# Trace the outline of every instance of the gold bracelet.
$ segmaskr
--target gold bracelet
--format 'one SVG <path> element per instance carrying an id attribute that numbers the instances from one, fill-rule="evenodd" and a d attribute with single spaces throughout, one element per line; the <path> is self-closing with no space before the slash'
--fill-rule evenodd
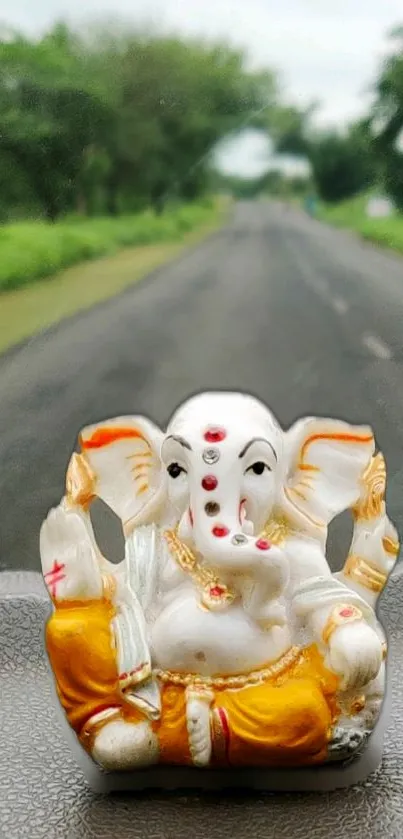
<path id="1" fill-rule="evenodd" d="M 393 540 L 391 537 L 385 536 L 382 540 L 383 547 L 386 553 L 395 558 L 397 558 L 399 551 L 400 546 L 398 541 Z"/>
<path id="2" fill-rule="evenodd" d="M 361 483 L 364 491 L 362 496 L 356 503 L 352 509 L 353 516 L 355 520 L 370 520 L 376 518 L 381 515 L 384 504 L 384 500 L 386 485 L 386 467 L 383 455 L 379 452 L 377 455 L 373 456 L 369 464 L 365 470 L 361 478 Z"/>
<path id="3" fill-rule="evenodd" d="M 343 569 L 344 576 L 350 578 L 365 588 L 379 594 L 383 589 L 387 581 L 387 575 L 372 565 L 365 559 L 352 553 L 347 559 Z"/>
<path id="4" fill-rule="evenodd" d="M 322 633 L 323 642 L 328 645 L 331 636 L 338 627 L 356 621 L 362 620 L 363 616 L 361 610 L 354 606 L 349 604 L 342 604 L 334 608 L 327 620 Z"/>
<path id="5" fill-rule="evenodd" d="M 73 453 L 68 466 L 66 477 L 66 497 L 67 503 L 71 506 L 80 506 L 86 511 L 95 497 L 96 477 L 90 465 L 82 454 Z"/>

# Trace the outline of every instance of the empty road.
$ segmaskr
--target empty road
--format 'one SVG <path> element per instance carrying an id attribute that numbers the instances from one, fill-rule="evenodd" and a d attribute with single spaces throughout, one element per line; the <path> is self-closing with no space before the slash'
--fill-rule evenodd
<path id="1" fill-rule="evenodd" d="M 0 569 L 40 569 L 38 535 L 42 518 L 63 493 L 65 469 L 81 426 L 122 413 L 143 413 L 164 424 L 180 401 L 199 389 L 220 388 L 250 391 L 268 403 L 286 427 L 303 414 L 327 415 L 371 424 L 389 468 L 388 498 L 391 515 L 403 534 L 403 260 L 308 218 L 298 211 L 287 211 L 271 203 L 238 204 L 228 225 L 201 245 L 115 299 L 67 321 L 0 359 L 0 500 L 1 506 Z M 98 509 L 97 530 L 104 550 L 117 549 L 115 527 Z M 349 526 L 343 522 L 331 537 L 332 565 L 341 565 Z"/>

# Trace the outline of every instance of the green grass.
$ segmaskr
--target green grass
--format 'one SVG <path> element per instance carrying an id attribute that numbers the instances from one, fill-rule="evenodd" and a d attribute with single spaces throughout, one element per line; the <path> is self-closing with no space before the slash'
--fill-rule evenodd
<path id="1" fill-rule="evenodd" d="M 148 274 L 153 270 L 177 257 L 186 248 L 196 244 L 213 231 L 223 222 L 228 204 L 222 203 L 199 215 L 199 223 L 189 231 L 189 222 L 185 212 L 185 230 L 173 240 L 122 248 L 110 255 L 80 263 L 46 279 L 39 280 L 0 294 L 0 352 L 39 332 L 43 331 L 64 318 L 86 309 L 119 293 Z M 196 214 L 191 213 L 194 223 Z"/>
<path id="2" fill-rule="evenodd" d="M 365 212 L 368 196 L 359 196 L 353 199 L 334 206 L 325 206 L 320 209 L 319 218 L 336 226 L 353 230 L 365 239 L 382 245 L 403 253 L 403 215 L 398 213 L 388 218 L 368 218 Z"/>
<path id="3" fill-rule="evenodd" d="M 8 291 L 54 275 L 60 270 L 80 262 L 116 252 L 120 248 L 178 241 L 187 233 L 211 219 L 216 211 L 215 202 L 205 201 L 168 210 L 161 216 L 156 216 L 151 210 L 140 214 L 115 218 L 69 219 L 53 225 L 43 222 L 23 222 L 0 227 L 0 291 Z"/>

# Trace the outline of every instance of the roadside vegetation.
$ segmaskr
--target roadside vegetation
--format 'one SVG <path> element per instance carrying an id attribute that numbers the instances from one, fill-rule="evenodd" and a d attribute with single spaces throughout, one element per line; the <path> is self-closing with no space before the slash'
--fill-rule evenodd
<path id="1" fill-rule="evenodd" d="M 179 241 L 188 232 L 219 219 L 217 204 L 211 199 L 171 208 L 159 216 L 152 209 L 133 215 L 123 215 L 115 218 L 107 217 L 62 220 L 56 224 L 37 221 L 16 223 L 0 227 L 0 290 L 5 291 L 17 288 L 42 278 L 51 277 L 61 270 L 76 263 L 113 253 L 120 248 Z"/>
<path id="2" fill-rule="evenodd" d="M 152 33 L 108 22 L 106 27 L 97 24 L 77 31 L 61 23 L 38 37 L 2 28 L 0 45 L 0 351 L 75 312 L 117 293 L 216 228 L 222 221 L 227 205 L 217 198 L 211 156 L 217 144 L 254 115 L 272 109 L 276 96 L 274 74 L 248 70 L 242 51 L 220 44 Z"/>
<path id="3" fill-rule="evenodd" d="M 319 218 L 338 227 L 349 229 L 357 233 L 365 239 L 403 253 L 403 214 L 397 212 L 389 217 L 379 218 L 372 218 L 367 215 L 368 196 L 364 195 L 337 205 L 323 205 L 319 211 Z"/>
<path id="4" fill-rule="evenodd" d="M 120 293 L 158 268 L 176 258 L 187 248 L 194 246 L 220 226 L 225 219 L 229 208 L 228 204 L 220 202 L 208 213 L 204 222 L 178 237 L 161 240 L 157 243 L 128 246 L 100 258 L 94 258 L 66 269 L 49 278 L 40 280 L 3 293 L 0 297 L 0 353 L 33 335 L 46 330 L 65 318 L 87 309 Z"/>

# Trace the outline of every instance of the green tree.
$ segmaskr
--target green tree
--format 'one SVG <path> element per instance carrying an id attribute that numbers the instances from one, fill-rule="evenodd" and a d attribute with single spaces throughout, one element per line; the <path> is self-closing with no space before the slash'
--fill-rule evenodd
<path id="1" fill-rule="evenodd" d="M 41 207 L 46 219 L 55 220 L 61 214 L 73 211 L 85 213 L 106 212 L 114 214 L 151 205 L 160 212 L 167 200 L 192 200 L 208 189 L 210 181 L 210 154 L 218 141 L 272 107 L 275 100 L 275 82 L 272 73 L 254 73 L 245 69 L 243 54 L 224 45 L 211 46 L 204 43 L 132 32 L 94 30 L 91 35 L 75 34 L 64 25 L 59 25 L 42 38 L 34 41 L 17 33 L 0 41 L 0 114 L 1 154 L 19 171 L 18 189 L 6 183 L 4 211 L 20 212 L 16 206 L 21 200 L 21 208 Z"/>
<path id="2" fill-rule="evenodd" d="M 168 195 L 191 200 L 202 192 L 207 183 L 210 164 L 210 153 L 220 139 L 238 128 L 243 119 L 255 111 L 272 103 L 274 87 L 272 75 L 245 73 L 242 54 L 224 47 L 211 47 L 195 42 L 187 43 L 175 38 L 141 39 L 134 37 L 128 41 L 119 65 L 119 75 L 115 76 L 116 134 L 112 138 L 114 150 L 110 179 L 110 209 L 117 205 L 119 195 L 125 192 L 125 186 L 136 179 L 137 187 L 149 195 L 156 208 L 161 208 Z M 116 64 L 114 57 L 119 50 L 119 43 L 109 47 L 108 61 Z"/>
<path id="3" fill-rule="evenodd" d="M 322 199 L 329 202 L 338 202 L 351 197 L 371 187 L 376 177 L 376 163 L 367 123 L 356 123 L 343 135 L 334 131 L 326 133 L 311 140 L 308 153 L 314 180 L 319 194 Z"/>
<path id="4" fill-rule="evenodd" d="M 43 209 L 44 215 L 50 220 L 54 220 L 62 213 L 75 208 L 76 188 L 87 150 L 92 144 L 96 144 L 99 133 L 109 120 L 103 101 L 88 86 L 86 75 L 86 62 L 75 40 L 66 27 L 58 26 L 48 35 L 38 42 L 32 43 L 22 36 L 0 43 L 0 117 L 1 151 L 11 157 L 20 170 Z"/>
<path id="5" fill-rule="evenodd" d="M 373 109 L 371 123 L 374 136 L 374 145 L 386 189 L 400 209 L 403 210 L 403 151 L 402 147 L 403 125 L 403 26 L 394 30 L 391 35 L 391 41 L 393 45 L 392 53 L 384 65 L 376 84 L 376 101 Z"/>
<path id="6" fill-rule="evenodd" d="M 292 106 L 284 107 L 278 106 L 277 115 L 272 128 L 272 134 L 277 154 L 302 158 L 309 162 L 314 183 L 318 193 L 323 200 L 333 202 L 344 200 L 371 186 L 377 174 L 376 154 L 372 144 L 369 119 L 352 124 L 344 133 L 335 129 L 327 130 L 319 130 L 311 123 L 318 106 L 314 104 L 302 111 Z"/>

